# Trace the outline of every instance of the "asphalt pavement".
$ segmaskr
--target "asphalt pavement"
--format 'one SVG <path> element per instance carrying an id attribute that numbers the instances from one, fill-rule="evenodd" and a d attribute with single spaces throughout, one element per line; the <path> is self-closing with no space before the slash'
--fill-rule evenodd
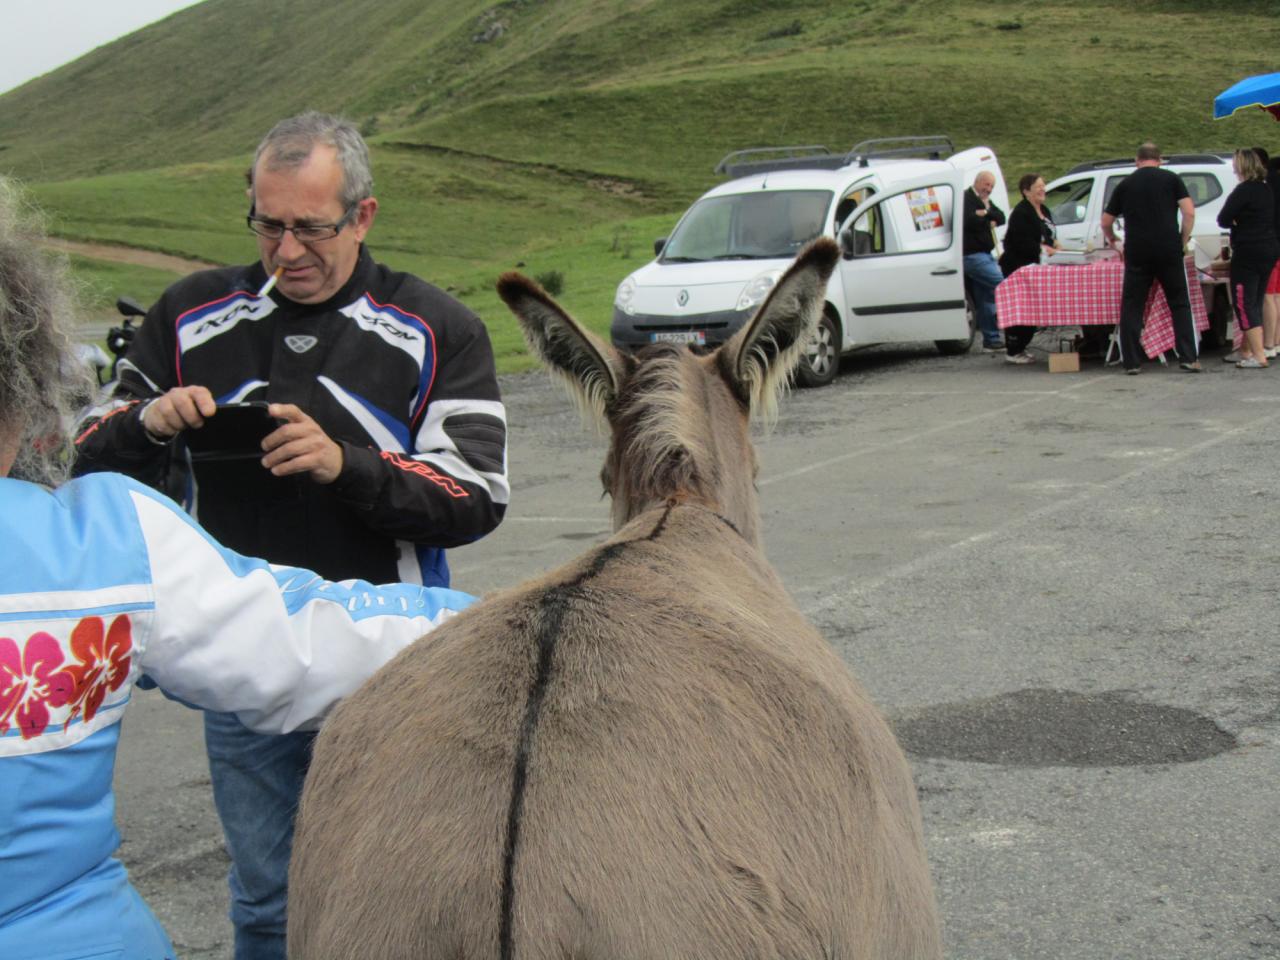
<path id="1" fill-rule="evenodd" d="M 1044 363 L 1016 367 L 977 352 L 947 359 L 924 347 L 880 347 L 847 357 L 834 385 L 787 397 L 773 432 L 759 439 L 761 504 L 767 552 L 800 606 L 838 649 L 896 726 L 915 770 L 949 958 L 968 960 L 1147 958 L 1184 960 L 1280 957 L 1280 666 L 1276 638 L 1280 611 L 1280 370 L 1241 371 L 1208 356 L 1199 376 L 1151 363 L 1135 378 L 1087 360 L 1079 373 L 1049 374 Z M 117 777 L 123 858 L 185 958 L 231 958 L 223 876 L 227 862 L 210 799 L 198 715 L 151 693 L 138 693 L 126 719 Z M 504 378 L 510 425 L 511 509 L 498 532 L 452 555 L 455 585 L 478 594 L 540 574 L 608 535 L 609 520 L 598 477 L 604 446 L 544 374 Z"/>

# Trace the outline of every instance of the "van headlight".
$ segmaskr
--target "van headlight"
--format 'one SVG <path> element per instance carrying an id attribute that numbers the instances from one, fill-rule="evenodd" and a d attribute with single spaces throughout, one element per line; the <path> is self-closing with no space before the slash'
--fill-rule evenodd
<path id="1" fill-rule="evenodd" d="M 628 276 L 619 285 L 615 294 L 614 306 L 629 315 L 634 314 L 634 308 L 632 304 L 636 291 L 636 284 L 632 276 Z"/>
<path id="2" fill-rule="evenodd" d="M 738 299 L 735 309 L 740 312 L 753 308 L 764 300 L 782 275 L 782 270 L 772 270 L 757 276 L 747 283 Z"/>

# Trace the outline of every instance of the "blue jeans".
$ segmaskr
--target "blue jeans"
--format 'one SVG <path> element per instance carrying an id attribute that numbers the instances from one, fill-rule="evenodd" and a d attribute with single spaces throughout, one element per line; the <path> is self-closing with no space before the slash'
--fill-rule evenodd
<path id="1" fill-rule="evenodd" d="M 992 253 L 967 254 L 963 258 L 963 268 L 965 277 L 970 280 L 974 298 L 978 325 L 985 346 L 1001 343 L 1001 335 L 997 326 L 995 304 L 995 288 L 1003 281 L 1003 275 Z"/>
<path id="2" fill-rule="evenodd" d="M 315 736 L 312 732 L 265 736 L 247 729 L 231 714 L 205 712 L 205 737 L 215 802 L 232 862 L 228 878 L 231 896 L 230 916 L 235 928 L 234 960 L 285 960 L 287 878 L 295 815 Z"/>

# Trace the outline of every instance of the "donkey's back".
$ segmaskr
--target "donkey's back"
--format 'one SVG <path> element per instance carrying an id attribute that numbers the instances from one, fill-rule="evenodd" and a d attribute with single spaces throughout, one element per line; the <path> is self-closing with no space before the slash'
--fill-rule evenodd
<path id="1" fill-rule="evenodd" d="M 508 276 L 500 286 L 536 352 L 575 384 L 582 401 L 606 418 L 612 435 L 604 472 L 618 531 L 610 541 L 535 583 L 486 599 L 396 658 L 337 710 L 319 737 L 299 816 L 290 881 L 289 947 L 294 958 L 442 960 L 820 960 L 914 960 L 940 956 L 936 916 L 910 770 L 889 729 L 840 661 L 789 601 L 761 551 L 748 412 L 771 401 L 810 333 L 837 251 L 830 242 L 807 249 L 744 330 L 712 355 L 667 348 L 625 358 L 590 336 L 529 282 Z"/>
<path id="2" fill-rule="evenodd" d="M 824 642 L 794 609 L 772 574 L 725 521 L 704 507 L 677 506 L 639 516 L 607 544 L 535 585 L 492 598 L 404 653 L 335 713 L 319 739 L 301 814 L 290 905 L 290 953 L 300 957 L 506 958 L 561 960 L 934 957 L 939 950 L 911 777 L 886 724 Z"/>

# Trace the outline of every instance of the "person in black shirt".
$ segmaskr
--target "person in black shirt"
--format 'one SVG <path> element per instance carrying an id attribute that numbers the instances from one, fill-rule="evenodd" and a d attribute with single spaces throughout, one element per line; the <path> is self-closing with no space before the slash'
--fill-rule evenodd
<path id="1" fill-rule="evenodd" d="M 1198 346 L 1191 310 L 1183 253 L 1190 239 L 1195 217 L 1194 205 L 1182 180 L 1174 173 L 1160 168 L 1161 156 L 1158 146 L 1148 141 L 1137 150 L 1136 169 L 1117 186 L 1105 208 L 1101 224 L 1106 241 L 1121 252 L 1125 262 L 1120 327 L 1121 359 L 1127 374 L 1138 374 L 1142 357 L 1140 342 L 1148 296 L 1153 279 L 1160 282 L 1173 317 L 1176 350 L 1182 370 L 1199 373 Z M 1126 238 L 1123 250 L 1113 230 L 1118 217 L 1124 217 Z M 1180 233 L 1178 222 L 1179 211 L 1182 215 Z"/>
<path id="2" fill-rule="evenodd" d="M 984 352 L 996 352 L 1004 347 L 996 322 L 995 303 L 995 288 L 1004 279 L 992 253 L 995 243 L 994 228 L 1005 223 L 1005 214 L 989 200 L 995 184 L 995 176 L 986 170 L 978 172 L 973 184 L 963 195 L 964 212 L 963 227 L 963 267 L 965 276 L 971 284 L 979 328 L 982 334 Z"/>
<path id="3" fill-rule="evenodd" d="M 1244 336 L 1238 368 L 1261 369 L 1269 365 L 1264 346 L 1263 327 L 1263 302 L 1269 277 L 1280 253 L 1276 231 L 1275 197 L 1265 182 L 1266 171 L 1254 149 L 1236 150 L 1232 166 L 1240 182 L 1226 200 L 1218 217 L 1218 225 L 1231 230 L 1230 292 L 1237 323 Z"/>
<path id="4" fill-rule="evenodd" d="M 1278 355 L 1277 342 L 1280 338 L 1277 331 L 1280 326 L 1280 260 L 1278 260 L 1268 280 L 1263 306 L 1264 354 L 1269 361 Z M 1280 239 L 1280 157 L 1272 158 L 1264 148 L 1255 146 L 1254 150 L 1262 161 L 1266 169 L 1266 183 L 1272 192 L 1275 204 L 1277 238 Z"/>
<path id="5" fill-rule="evenodd" d="M 1004 250 L 999 260 L 1000 268 L 1006 278 L 1022 267 L 1040 263 L 1042 253 L 1051 254 L 1058 249 L 1054 222 L 1048 207 L 1044 205 L 1046 186 L 1042 177 L 1035 172 L 1020 177 L 1019 188 L 1023 198 L 1011 211 L 1004 241 Z M 1033 363 L 1035 358 L 1025 350 L 1035 331 L 1034 327 L 1017 326 L 1005 328 L 1007 362 L 1018 364 Z"/>

